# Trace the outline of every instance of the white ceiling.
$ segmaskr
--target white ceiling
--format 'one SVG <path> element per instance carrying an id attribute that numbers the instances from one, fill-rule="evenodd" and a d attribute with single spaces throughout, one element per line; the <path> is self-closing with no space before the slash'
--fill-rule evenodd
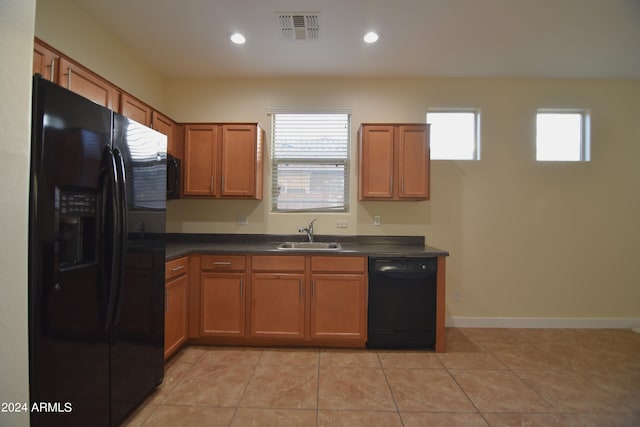
<path id="1" fill-rule="evenodd" d="M 640 0 L 107 0 L 73 0 L 78 6 L 101 22 L 163 74 L 174 77 L 299 77 L 314 76 L 337 77 L 419 77 L 425 76 L 581 78 L 609 78 L 640 79 Z M 275 12 L 319 12 L 320 36 L 318 40 L 290 41 L 282 38 Z M 231 44 L 226 36 L 235 30 L 245 34 L 247 41 L 242 47 Z M 376 45 L 366 45 L 361 38 L 369 30 L 379 31 L 381 38 Z"/>

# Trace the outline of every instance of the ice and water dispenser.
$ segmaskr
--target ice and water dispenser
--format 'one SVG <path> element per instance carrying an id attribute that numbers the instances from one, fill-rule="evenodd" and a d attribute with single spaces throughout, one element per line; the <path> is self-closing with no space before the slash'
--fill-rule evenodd
<path id="1" fill-rule="evenodd" d="M 55 195 L 56 212 L 58 217 L 57 226 L 57 243 L 58 265 L 61 270 L 78 266 L 95 263 L 97 255 L 97 197 L 96 193 L 78 190 L 56 188 Z"/>

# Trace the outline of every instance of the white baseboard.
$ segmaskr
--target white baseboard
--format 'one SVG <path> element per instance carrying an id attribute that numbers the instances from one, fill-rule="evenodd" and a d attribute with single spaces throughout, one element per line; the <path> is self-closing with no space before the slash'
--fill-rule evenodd
<path id="1" fill-rule="evenodd" d="M 446 327 L 483 328 L 575 328 L 640 329 L 640 318 L 531 318 L 509 317 L 496 317 L 492 318 L 484 317 L 446 317 L 445 322 Z"/>

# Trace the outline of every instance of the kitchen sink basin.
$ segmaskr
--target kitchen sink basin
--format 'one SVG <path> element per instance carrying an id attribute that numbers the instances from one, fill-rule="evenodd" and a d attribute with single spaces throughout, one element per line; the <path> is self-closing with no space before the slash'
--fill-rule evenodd
<path id="1" fill-rule="evenodd" d="M 337 251 L 342 249 L 341 243 L 331 242 L 285 242 L 278 245 L 276 249 L 283 250 L 310 250 L 333 251 Z"/>

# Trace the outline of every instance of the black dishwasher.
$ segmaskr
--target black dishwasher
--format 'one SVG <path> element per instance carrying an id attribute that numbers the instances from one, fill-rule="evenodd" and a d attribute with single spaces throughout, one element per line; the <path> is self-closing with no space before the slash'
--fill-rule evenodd
<path id="1" fill-rule="evenodd" d="M 436 292 L 437 258 L 433 257 L 369 257 L 368 326 L 367 348 L 435 348 L 436 312 Z"/>

